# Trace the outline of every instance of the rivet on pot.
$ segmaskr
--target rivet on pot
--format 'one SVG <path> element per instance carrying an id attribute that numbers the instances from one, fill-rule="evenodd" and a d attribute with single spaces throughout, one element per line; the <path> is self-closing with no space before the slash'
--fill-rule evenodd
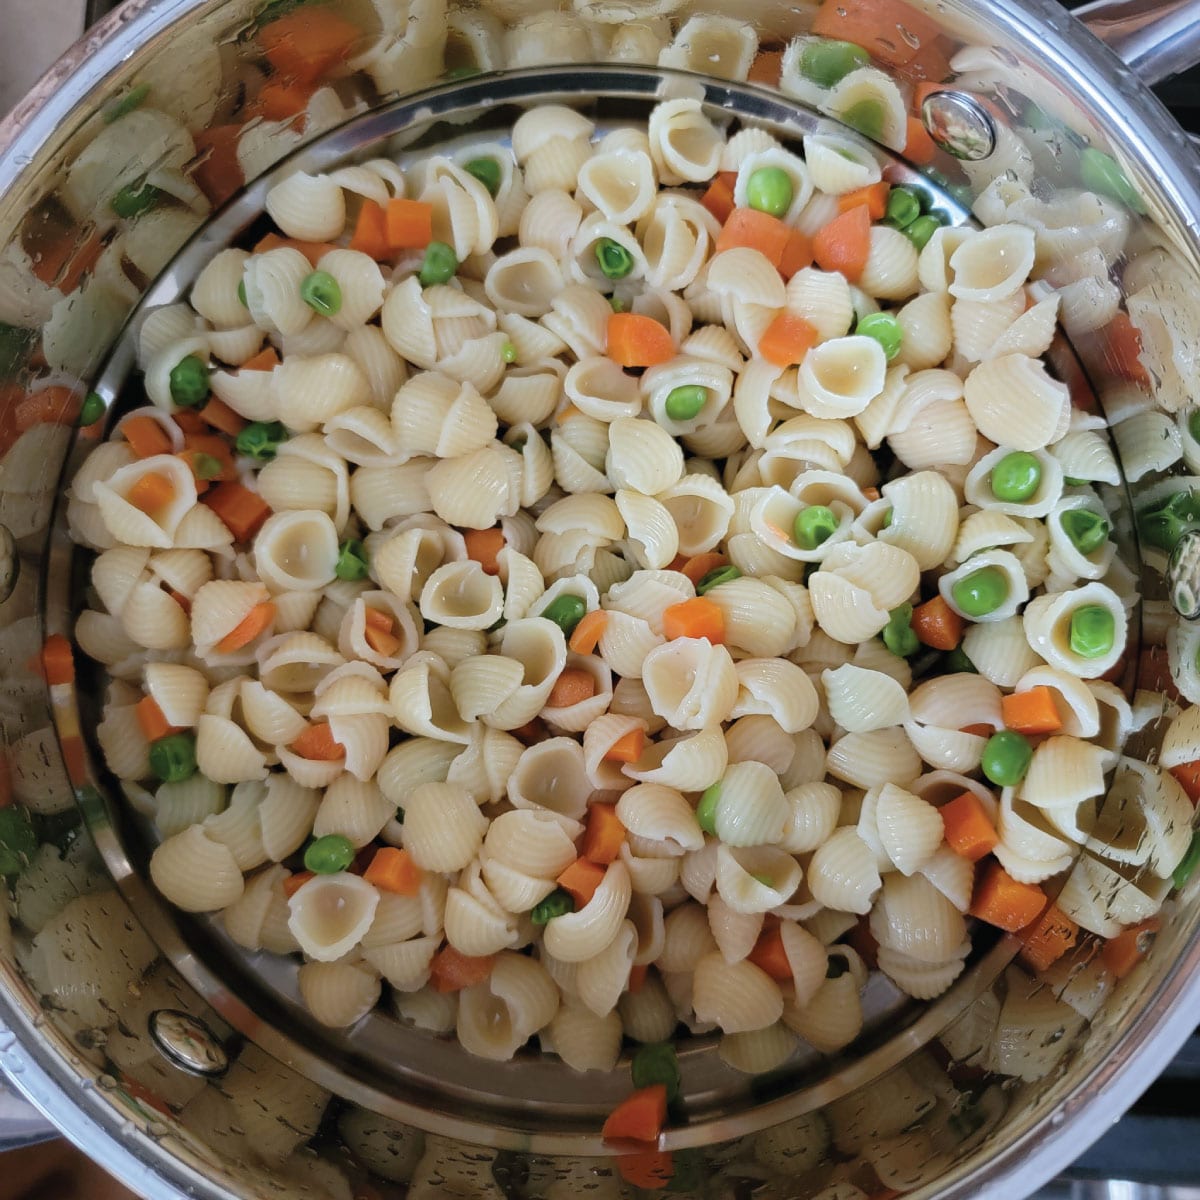
<path id="1" fill-rule="evenodd" d="M 6 526 L 0 525 L 0 603 L 6 601 L 13 591 L 18 577 L 19 561 L 13 536 Z"/>
<path id="2" fill-rule="evenodd" d="M 972 96 L 952 89 L 931 93 L 921 105 L 921 119 L 932 139 L 939 147 L 958 159 L 976 161 L 985 159 L 993 153 L 997 139 L 995 123 L 990 113 Z"/>
<path id="3" fill-rule="evenodd" d="M 1200 618 L 1200 530 L 1192 529 L 1184 533 L 1171 554 L 1167 574 L 1167 580 L 1171 601 L 1178 614 L 1187 621 Z"/>
<path id="4" fill-rule="evenodd" d="M 228 1055 L 217 1038 L 203 1021 L 179 1010 L 163 1009 L 151 1013 L 148 1024 L 150 1035 L 159 1051 L 175 1066 L 188 1073 L 207 1078 L 220 1077 L 229 1067 Z"/>

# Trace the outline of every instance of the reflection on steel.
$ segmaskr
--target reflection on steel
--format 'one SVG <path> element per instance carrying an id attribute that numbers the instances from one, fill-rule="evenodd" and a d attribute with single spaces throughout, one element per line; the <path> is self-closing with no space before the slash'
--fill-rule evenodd
<path id="1" fill-rule="evenodd" d="M 1096 0 L 1076 11 L 1075 15 L 1147 84 L 1158 82 L 1191 66 L 1200 58 L 1200 6 L 1193 0 Z"/>
<path id="2" fill-rule="evenodd" d="M 1193 529 L 1184 533 L 1172 553 L 1168 569 L 1167 581 L 1172 604 L 1181 617 L 1188 620 L 1193 620 L 1200 616 L 1200 530 Z"/>
<path id="3" fill-rule="evenodd" d="M 208 1078 L 220 1077 L 229 1067 L 228 1055 L 216 1037 L 203 1021 L 179 1010 L 163 1009 L 153 1012 L 149 1019 L 149 1032 L 157 1048 L 174 1065 L 191 1074 Z"/>
<path id="4" fill-rule="evenodd" d="M 0 604 L 9 598 L 16 584 L 19 570 L 19 562 L 13 536 L 6 526 L 0 524 Z"/>
<path id="5" fill-rule="evenodd" d="M 927 97 L 921 108 L 922 121 L 934 142 L 949 154 L 961 160 L 978 161 L 988 158 L 995 149 L 997 136 L 993 118 L 975 98 L 963 92 L 946 90 L 936 92 Z"/>

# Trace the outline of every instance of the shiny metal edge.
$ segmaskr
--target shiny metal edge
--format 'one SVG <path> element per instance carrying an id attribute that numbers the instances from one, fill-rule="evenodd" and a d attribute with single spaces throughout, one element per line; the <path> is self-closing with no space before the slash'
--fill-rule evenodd
<path id="1" fill-rule="evenodd" d="M 1075 11 L 1074 15 L 1111 49 L 1145 84 L 1152 85 L 1200 62 L 1200 7 L 1192 0 L 1094 0 Z"/>

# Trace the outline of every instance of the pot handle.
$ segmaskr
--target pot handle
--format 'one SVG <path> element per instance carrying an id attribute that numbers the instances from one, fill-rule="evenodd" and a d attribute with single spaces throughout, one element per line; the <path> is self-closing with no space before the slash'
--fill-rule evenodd
<path id="1" fill-rule="evenodd" d="M 1073 12 L 1094 35 L 1107 44 L 1145 84 L 1152 85 L 1200 62 L 1200 5 L 1194 0 L 1094 0 Z"/>

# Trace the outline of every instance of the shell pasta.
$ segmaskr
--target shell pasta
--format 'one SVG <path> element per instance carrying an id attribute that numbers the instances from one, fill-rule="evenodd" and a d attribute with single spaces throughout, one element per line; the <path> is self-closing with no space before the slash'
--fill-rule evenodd
<path id="1" fill-rule="evenodd" d="M 1092 876 L 1061 891 L 1060 914 L 1074 930 L 1110 931 L 1155 909 L 1165 888 L 1126 882 L 1130 863 L 1167 881 L 1186 851 L 1189 816 L 1172 776 L 1119 757 L 1131 710 L 1108 680 L 1124 654 L 1135 597 L 1110 535 L 1116 520 L 1094 482 L 1115 482 L 1117 461 L 1044 359 L 1058 306 L 1029 293 L 1035 235 L 1022 224 L 944 231 L 923 250 L 854 197 L 889 187 L 853 141 L 831 133 L 806 137 L 803 156 L 760 129 L 728 130 L 693 99 L 655 107 L 645 129 L 599 130 L 580 112 L 544 105 L 518 118 L 509 141 L 459 145 L 386 165 L 287 177 L 265 199 L 279 235 L 213 257 L 183 304 L 150 316 L 143 328 L 146 395 L 76 477 L 67 507 L 73 535 L 92 557 L 93 606 L 78 618 L 77 643 L 111 674 L 98 739 L 112 773 L 144 790 L 158 837 L 149 872 L 161 895 L 184 911 L 219 914 L 235 943 L 302 957 L 297 991 L 317 1021 L 344 1028 L 384 1003 L 489 1060 L 509 1060 L 535 1039 L 575 1070 L 611 1070 L 623 1043 L 719 1028 L 724 1061 L 752 1072 L 778 1067 L 800 1041 L 830 1053 L 858 1036 L 868 971 L 847 940 L 868 935 L 894 988 L 920 1001 L 946 991 L 966 967 L 980 923 L 1015 932 L 1041 914 L 1082 846 Z M 660 61 L 687 65 L 698 38 L 741 74 L 743 26 L 693 17 Z M 871 95 L 892 112 L 878 72 L 862 69 L 826 98 L 835 114 Z M 1126 885 L 1106 907 L 1094 879 Z"/>

